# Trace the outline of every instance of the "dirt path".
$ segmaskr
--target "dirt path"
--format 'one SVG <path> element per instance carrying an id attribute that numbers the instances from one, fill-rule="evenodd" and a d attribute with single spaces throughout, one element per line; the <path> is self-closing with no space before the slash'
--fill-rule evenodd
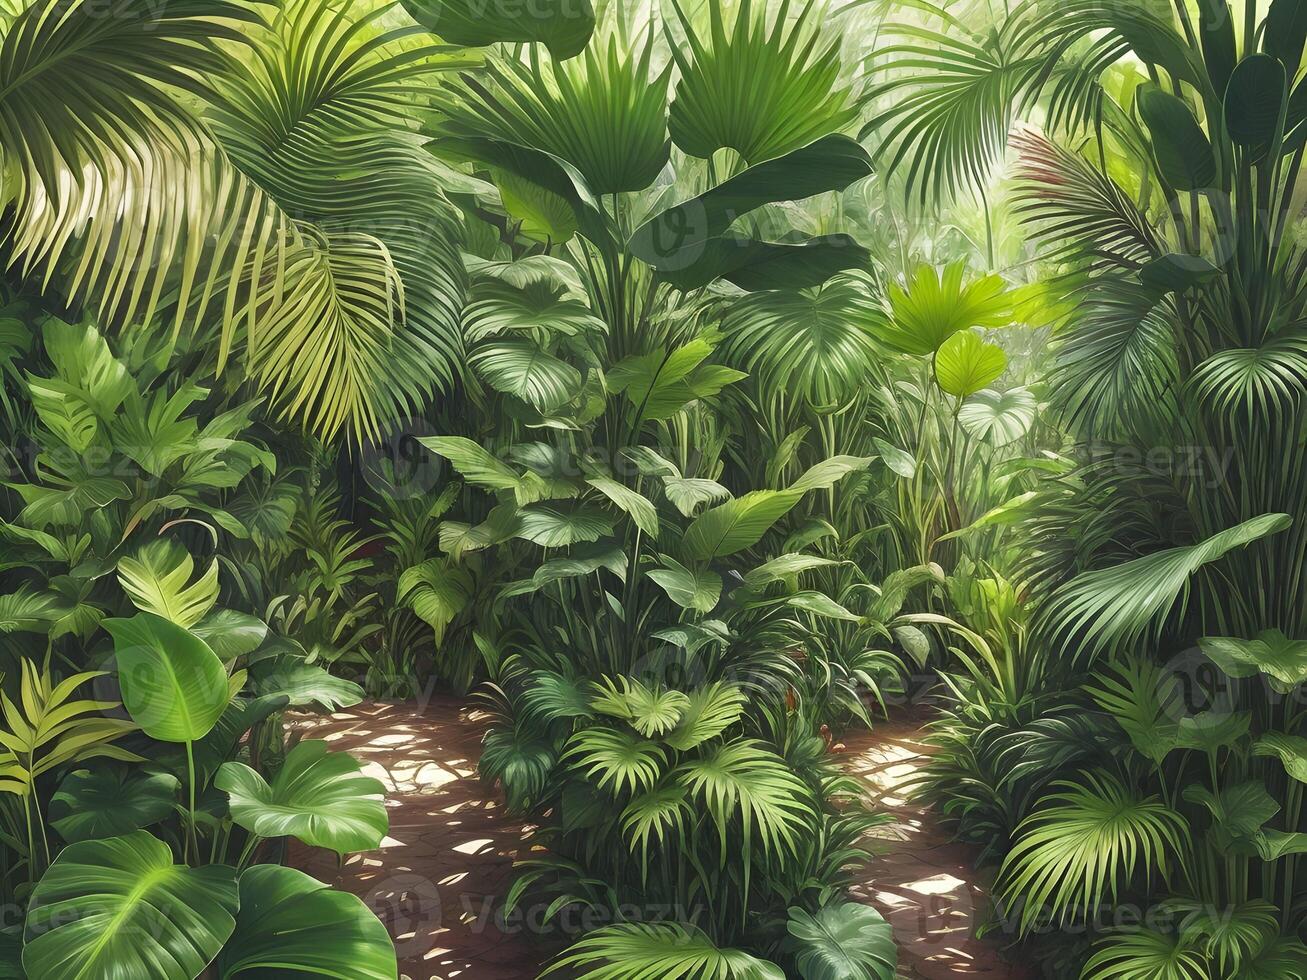
<path id="1" fill-rule="evenodd" d="M 529 828 L 504 814 L 500 800 L 480 783 L 475 773 L 485 718 L 467 710 L 465 699 L 435 697 L 427 705 L 366 703 L 329 717 L 304 719 L 299 724 L 306 736 L 327 739 L 334 749 L 351 751 L 386 786 L 391 830 L 378 851 L 350 856 L 342 866 L 327 852 L 299 850 L 291 858 L 297 866 L 366 900 L 395 936 L 402 974 L 413 980 L 534 980 L 552 951 L 537 940 L 526 921 L 504 921 L 496 912 L 513 879 L 512 862 Z M 876 852 L 853 896 L 878 907 L 891 923 L 900 949 L 900 975 L 915 980 L 973 976 L 993 980 L 1026 980 L 1030 975 L 1005 962 L 993 944 L 975 939 L 972 932 L 986 910 L 986 891 L 973 868 L 970 848 L 949 842 L 932 813 L 896 795 L 929 751 L 920 741 L 921 717 L 907 717 L 846 738 L 848 770 L 865 779 L 879 806 L 895 815 L 896 823 L 877 831 Z"/>
<path id="2" fill-rule="evenodd" d="M 294 855 L 296 864 L 319 878 L 360 896 L 387 925 L 396 941 L 401 973 L 413 980 L 534 980 L 548 954 L 521 922 L 505 922 L 496 913 L 515 876 L 511 864 L 528 828 L 504 814 L 501 801 L 487 791 L 475 774 L 484 720 L 466 710 L 466 699 L 435 697 L 426 705 L 365 703 L 331 716 L 301 723 L 307 737 L 325 738 L 335 750 L 350 750 L 364 765 L 366 772 L 386 784 L 391 830 L 378 851 L 352 855 L 339 867 L 334 855 L 320 851 Z"/>
<path id="3" fill-rule="evenodd" d="M 975 850 L 951 840 L 932 811 L 907 799 L 904 784 L 914 776 L 931 751 L 921 740 L 926 715 L 915 714 L 878 723 L 873 731 L 852 732 L 846 740 L 847 770 L 865 780 L 878 809 L 892 813 L 896 822 L 877 831 L 872 850 L 876 853 L 853 892 L 853 898 L 876 906 L 891 923 L 899 950 L 900 975 L 915 980 L 973 977 L 991 980 L 1028 980 L 1034 974 L 1004 959 L 995 943 L 974 938 L 974 930 L 989 914 L 988 882 L 974 869 Z"/>

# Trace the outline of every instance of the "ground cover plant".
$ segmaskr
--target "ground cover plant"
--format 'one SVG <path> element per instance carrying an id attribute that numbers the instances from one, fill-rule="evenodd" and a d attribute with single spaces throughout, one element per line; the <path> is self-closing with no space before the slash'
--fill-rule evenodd
<path id="1" fill-rule="evenodd" d="M 1307 3 L 1210 0 L 672 0 L 473 3 L 468 0 L 8 0 L 0 5 L 0 831 L 0 975 L 38 979 L 272 976 L 398 977 L 394 938 L 365 902 L 298 869 L 304 854 L 374 852 L 390 831 L 385 787 L 359 759 L 304 731 L 309 715 L 454 693 L 485 722 L 479 771 L 487 793 L 532 827 L 499 909 L 538 908 L 540 974 L 606 980 L 887 980 L 899 974 L 903 937 L 851 888 L 885 824 L 841 744 L 911 710 L 935 753 L 910 785 L 995 883 L 975 925 L 995 945 L 1054 980 L 1291 980 L 1307 976 L 1304 812 L 1307 266 L 1299 220 L 1307 139 Z"/>

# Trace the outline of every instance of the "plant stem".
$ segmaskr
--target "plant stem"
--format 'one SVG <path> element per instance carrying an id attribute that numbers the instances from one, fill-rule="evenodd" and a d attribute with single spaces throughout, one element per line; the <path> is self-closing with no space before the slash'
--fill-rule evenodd
<path id="1" fill-rule="evenodd" d="M 196 841 L 195 826 L 196 800 L 195 785 L 195 769 L 193 753 L 193 743 L 190 739 L 185 742 L 186 749 L 188 772 L 188 794 L 189 810 L 187 834 L 184 849 L 183 863 L 189 863 L 191 853 L 194 848 L 198 859 L 198 842 Z"/>

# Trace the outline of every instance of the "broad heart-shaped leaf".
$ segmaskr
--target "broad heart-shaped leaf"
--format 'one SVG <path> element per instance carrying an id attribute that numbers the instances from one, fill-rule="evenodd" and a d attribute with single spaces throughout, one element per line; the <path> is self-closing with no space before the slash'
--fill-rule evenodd
<path id="1" fill-rule="evenodd" d="M 740 236 L 726 236 L 726 232 L 739 218 L 765 205 L 785 201 L 797 201 L 825 192 L 840 190 L 873 173 L 869 155 L 854 139 L 834 134 L 772 160 L 755 165 L 701 195 L 662 212 L 637 229 L 627 244 L 631 253 L 657 270 L 663 278 L 682 290 L 697 288 L 717 278 L 729 278 L 743 288 L 777 289 L 804 288 L 819 284 L 839 270 L 828 256 L 806 258 L 815 263 L 811 272 L 830 273 L 819 278 L 791 265 L 798 255 L 786 256 L 786 252 L 807 247 L 801 243 L 762 243 Z M 850 240 L 831 240 L 821 244 L 847 249 L 851 254 L 862 251 Z M 751 276 L 745 269 L 757 266 L 757 273 Z M 792 275 L 808 280 L 798 285 Z"/>
<path id="2" fill-rule="evenodd" d="M 987 440 L 996 446 L 1004 446 L 1016 441 L 1026 434 L 1035 419 L 1038 405 L 1035 398 L 1026 388 L 1015 388 L 1005 392 L 988 389 L 977 392 L 968 398 L 959 411 L 959 420 L 965 430 L 974 437 Z"/>
<path id="3" fill-rule="evenodd" d="M 62 851 L 33 891 L 26 919 L 23 964 L 30 980 L 115 980 L 129 976 L 157 980 L 193 980 L 207 967 L 232 934 L 239 900 L 234 868 L 214 864 L 194 869 L 174 864 L 169 847 L 142 829 L 122 837 L 71 844 Z"/>
<path id="4" fill-rule="evenodd" d="M 704 560 L 729 555 L 757 544 L 764 534 L 802 498 L 804 490 L 759 490 L 727 502 L 703 512 L 687 529 L 682 545 L 687 556 L 695 560 Z"/>
<path id="5" fill-rule="evenodd" d="M 1272 732 L 1264 735 L 1253 744 L 1253 754 L 1257 756 L 1270 757 L 1277 757 L 1288 775 L 1298 782 L 1307 783 L 1307 738 Z"/>
<path id="6" fill-rule="evenodd" d="M 79 769 L 66 775 L 51 800 L 50 821 L 68 843 L 119 836 L 151 825 L 170 815 L 178 797 L 180 782 L 176 776 L 163 772 L 153 773 L 101 765 L 93 770 Z"/>
<path id="7" fill-rule="evenodd" d="M 132 718 L 150 738 L 168 742 L 197 741 L 211 730 L 230 700 L 228 678 L 221 661 L 203 641 L 189 631 L 165 619 L 143 612 L 130 619 L 108 619 L 102 624 L 113 637 L 123 705 Z"/>
<path id="8" fill-rule="evenodd" d="M 488 3 L 483 0 L 401 0 L 403 6 L 413 19 L 446 42 L 473 47 L 483 47 L 502 42 L 542 42 L 556 58 L 567 59 L 579 54 L 586 46 L 595 28 L 595 14 L 589 0 L 535 0 L 531 3 Z"/>
<path id="9" fill-rule="evenodd" d="M 572 400 L 581 391 L 582 377 L 578 369 L 543 350 L 530 340 L 501 340 L 479 346 L 469 357 L 469 363 L 481 378 L 496 391 L 517 397 L 544 413 L 551 412 Z"/>
<path id="10" fill-rule="evenodd" d="M 1253 54 L 1236 65 L 1225 93 L 1225 123 L 1232 142 L 1247 151 L 1252 160 L 1261 160 L 1266 156 L 1282 125 L 1281 117 L 1285 110 L 1288 96 L 1285 68 L 1280 61 L 1266 54 Z"/>
<path id="11" fill-rule="evenodd" d="M 257 836 L 267 838 L 292 836 L 309 845 L 326 848 L 342 854 L 377 848 L 389 827 L 384 801 L 384 785 L 375 778 L 363 775 L 358 761 L 346 752 L 330 752 L 324 740 L 303 740 L 288 753 L 271 786 L 254 770 L 240 762 L 227 762 L 219 769 L 213 785 L 228 793 L 230 813 L 234 822 Z"/>
<path id="12" fill-rule="evenodd" d="M 935 355 L 935 374 L 940 387 L 946 392 L 960 398 L 974 395 L 998 379 L 1007 368 L 1006 356 L 1001 347 L 984 341 L 973 331 L 967 330 L 955 334 L 943 343 Z"/>
<path id="13" fill-rule="evenodd" d="M 698 571 L 687 568 L 674 560 L 665 556 L 661 559 L 667 567 L 648 572 L 648 577 L 660 586 L 674 602 L 683 607 L 706 613 L 716 606 L 721 594 L 722 580 L 718 574 L 706 569 Z"/>
<path id="14" fill-rule="evenodd" d="M 117 568 L 119 583 L 139 610 L 167 619 L 180 626 L 190 628 L 204 618 L 214 605 L 218 596 L 218 563 L 215 559 L 204 574 L 193 583 L 194 561 L 184 547 L 169 538 L 157 538 L 142 547 L 134 557 L 126 556 L 119 560 Z"/>
<path id="15" fill-rule="evenodd" d="M 396 980 L 397 970 L 395 947 L 382 923 L 357 896 L 334 889 L 297 870 L 274 865 L 256 865 L 242 873 L 239 884 L 240 908 L 233 937 L 218 959 L 218 977 L 328 977 L 337 980 Z"/>
<path id="16" fill-rule="evenodd" d="M 1213 187 L 1217 179 L 1217 164 L 1211 144 L 1186 103 L 1176 96 L 1164 91 L 1155 84 L 1148 83 L 1139 87 L 1137 97 L 1139 110 L 1149 130 L 1158 167 L 1163 177 L 1177 190 L 1186 191 L 1204 190 Z"/>
<path id="17" fill-rule="evenodd" d="M 1265 630 L 1254 640 L 1246 640 L 1230 637 L 1210 637 L 1199 640 L 1200 649 L 1224 672 L 1231 677 L 1242 678 L 1256 676 L 1259 672 L 1265 674 L 1279 693 L 1286 694 L 1307 681 L 1307 641 L 1292 641 L 1278 630 Z"/>
<path id="18" fill-rule="evenodd" d="M 579 543 L 596 541 L 600 538 L 611 534 L 614 524 L 610 516 L 597 508 L 586 505 L 563 507 L 544 505 L 537 505 L 520 509 L 516 536 L 548 548 L 564 547 Z"/>
<path id="19" fill-rule="evenodd" d="M 868 905 L 845 902 L 822 907 L 813 915 L 796 906 L 789 909 L 787 946 L 794 956 L 799 975 L 804 980 L 859 980 L 870 977 L 876 980 L 894 980 L 897 963 L 897 951 L 890 926 L 876 909 Z"/>

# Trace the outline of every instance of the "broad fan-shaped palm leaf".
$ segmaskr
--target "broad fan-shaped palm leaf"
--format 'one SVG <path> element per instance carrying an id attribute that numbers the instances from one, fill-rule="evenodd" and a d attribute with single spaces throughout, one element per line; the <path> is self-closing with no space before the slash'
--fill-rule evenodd
<path id="1" fill-rule="evenodd" d="M 965 282 L 965 263 L 957 262 L 946 267 L 942 274 L 933 266 L 924 263 L 916 269 L 907 285 L 892 284 L 889 291 L 892 314 L 888 321 L 875 323 L 880 339 L 895 349 L 911 355 L 929 355 L 934 353 L 954 334 L 973 327 L 995 328 L 1011 324 L 1014 314 L 1013 303 L 1002 279 L 992 275 Z"/>
<path id="2" fill-rule="evenodd" d="M 1094 954 L 1087 962 L 1083 974 L 1084 980 L 1204 980 L 1209 976 L 1207 960 L 1196 943 L 1189 937 L 1177 934 L 1163 934 L 1147 928 L 1116 934 L 1102 941 Z"/>
<path id="3" fill-rule="evenodd" d="M 543 975 L 547 976 L 559 970 L 578 980 L 628 980 L 633 977 L 646 977 L 661 980 L 782 980 L 784 973 L 780 968 L 741 950 L 719 948 L 697 928 L 677 923 L 623 923 L 596 930 L 568 949 Z"/>
<path id="4" fill-rule="evenodd" d="M 887 313 L 858 279 L 843 276 L 811 291 L 796 293 L 754 293 L 731 305 L 722 323 L 726 336 L 723 347 L 729 361 L 748 371 L 765 391 L 784 389 L 822 407 L 844 402 L 875 373 L 882 356 L 875 327 L 887 322 Z"/>
<path id="5" fill-rule="evenodd" d="M 1049 915 L 1061 922 L 1074 921 L 1109 896 L 1115 900 L 1137 869 L 1166 871 L 1168 860 L 1182 854 L 1188 835 L 1186 819 L 1156 798 L 1141 798 L 1106 772 L 1089 772 L 1082 783 L 1058 782 L 1059 791 L 1045 798 L 1043 805 L 1018 828 L 1016 843 L 1003 864 L 1001 890 L 1009 898 L 1020 896 L 1024 904 L 1020 922 L 1022 932 L 1029 930 L 1041 916 Z"/>
<path id="6" fill-rule="evenodd" d="M 680 2 L 673 3 L 686 39 L 684 44 L 668 30 L 669 45 L 681 75 L 670 110 L 671 135 L 677 146 L 692 156 L 708 159 L 720 148 L 732 148 L 749 166 L 773 158 L 845 128 L 856 118 L 856 108 L 841 74 L 838 37 L 822 38 L 816 0 L 809 0 L 792 20 L 789 0 L 783 0 L 768 27 L 767 4 L 742 0 L 728 28 L 720 2 L 707 4 L 710 20 L 706 37 L 701 36 Z"/>
<path id="7" fill-rule="evenodd" d="M 634 791 L 651 789 L 663 774 L 666 757 L 666 751 L 657 744 L 627 731 L 605 728 L 593 728 L 578 732 L 572 737 L 562 758 L 573 760 L 578 768 L 616 795 L 627 789 Z"/>
<path id="8" fill-rule="evenodd" d="M 576 168 L 596 195 L 643 190 L 657 178 L 669 159 L 666 96 L 669 70 L 652 74 L 653 34 L 637 52 L 623 53 L 615 35 L 593 39 L 582 57 L 564 62 L 549 59 L 533 49 L 528 63 L 510 60 L 492 61 L 481 74 L 465 77 L 465 89 L 441 102 L 445 117 L 437 125 L 438 135 L 479 138 L 526 146 L 564 160 Z"/>

